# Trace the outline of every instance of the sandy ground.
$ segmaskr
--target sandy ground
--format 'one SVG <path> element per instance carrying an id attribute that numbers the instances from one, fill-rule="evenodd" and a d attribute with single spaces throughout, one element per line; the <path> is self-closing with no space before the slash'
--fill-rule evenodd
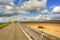
<path id="1" fill-rule="evenodd" d="M 29 40 L 21 29 L 16 23 L 13 23 L 8 26 L 2 29 L 0 29 L 0 40 Z"/>
<path id="2" fill-rule="evenodd" d="M 56 23 L 22 23 L 32 28 L 39 30 L 42 30 L 51 34 L 58 36 L 60 36 L 60 24 Z M 38 29 L 38 26 L 42 26 L 45 27 L 41 29 L 41 28 Z"/>

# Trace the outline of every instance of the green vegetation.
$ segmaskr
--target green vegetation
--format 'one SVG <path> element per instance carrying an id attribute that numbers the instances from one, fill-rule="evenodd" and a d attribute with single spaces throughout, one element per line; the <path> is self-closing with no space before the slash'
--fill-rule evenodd
<path id="1" fill-rule="evenodd" d="M 9 25 L 10 23 L 11 22 L 7 23 L 0 24 L 0 29 L 1 29 Z"/>

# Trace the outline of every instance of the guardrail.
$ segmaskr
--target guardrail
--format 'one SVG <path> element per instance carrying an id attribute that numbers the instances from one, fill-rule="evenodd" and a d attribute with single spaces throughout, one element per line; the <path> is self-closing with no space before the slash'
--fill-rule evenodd
<path id="1" fill-rule="evenodd" d="M 31 29 L 31 28 L 26 26 L 26 25 L 21 24 L 22 29 L 24 29 L 24 30 L 32 39 L 33 40 L 40 40 L 40 34 L 38 34 Z"/>
<path id="2" fill-rule="evenodd" d="M 60 37 L 49 33 L 43 31 L 39 31 L 43 34 L 45 34 L 41 36 L 44 36 L 50 39 L 51 40 L 60 40 Z"/>
<path id="3" fill-rule="evenodd" d="M 25 32 L 26 30 L 26 32 L 32 39 L 33 40 L 60 40 L 60 37 L 57 36 L 46 32 L 41 30 L 37 30 L 40 32 L 38 33 L 36 33 L 34 29 L 33 31 L 30 27 L 25 26 L 27 25 L 22 24 L 21 25 L 24 30 Z"/>
<path id="4" fill-rule="evenodd" d="M 37 30 L 37 31 L 35 31 L 35 29 L 31 29 L 33 30 L 36 32 L 38 31 L 38 33 L 40 33 L 40 39 L 44 40 L 44 37 L 50 40 L 60 40 L 60 36 L 57 36 L 53 34 L 51 34 L 42 30 Z M 41 31 L 39 32 L 39 31 Z"/>

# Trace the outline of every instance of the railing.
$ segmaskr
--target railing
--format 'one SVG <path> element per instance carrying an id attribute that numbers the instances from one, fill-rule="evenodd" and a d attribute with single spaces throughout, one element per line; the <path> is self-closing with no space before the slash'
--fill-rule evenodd
<path id="1" fill-rule="evenodd" d="M 33 40 L 40 40 L 40 36 L 39 38 L 40 34 L 38 34 L 33 31 L 31 31 L 33 30 L 25 25 L 21 24 L 22 29 L 24 29 L 24 30 L 32 39 Z"/>
<path id="2" fill-rule="evenodd" d="M 51 40 L 60 40 L 60 37 L 49 33 L 43 31 L 39 31 L 42 33 L 40 34 L 45 34 L 41 36 L 43 36 L 50 39 Z"/>
<path id="3" fill-rule="evenodd" d="M 40 33 L 36 33 L 34 29 L 33 31 L 32 28 L 25 26 L 27 25 L 21 24 L 22 29 L 24 29 L 24 30 L 32 39 L 33 40 L 60 40 L 60 37 L 54 35 L 43 31 L 42 30 L 38 30 L 39 32 Z"/>

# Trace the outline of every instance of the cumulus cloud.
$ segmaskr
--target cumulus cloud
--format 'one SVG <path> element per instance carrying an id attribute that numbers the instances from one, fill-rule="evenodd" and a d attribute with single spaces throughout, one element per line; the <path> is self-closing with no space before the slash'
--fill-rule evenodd
<path id="1" fill-rule="evenodd" d="M 17 14 L 21 13 L 19 14 L 23 13 L 21 14 L 28 13 L 36 13 L 47 12 L 45 9 L 46 8 L 46 4 L 47 0 L 40 0 L 42 1 L 35 0 L 31 0 L 27 2 L 28 1 L 26 1 L 22 3 L 24 5 L 20 5 L 20 3 L 17 7 L 13 4 L 13 0 L 8 0 L 10 1 L 6 0 L 0 0 L 0 13 L 1 11 L 0 15 L 2 13 L 7 15 L 8 14 L 12 15 L 12 14 L 16 13 L 14 14 L 18 13 Z"/>
<path id="2" fill-rule="evenodd" d="M 0 17 L 6 17 L 4 16 L 8 17 L 12 16 L 17 15 L 19 14 L 16 9 L 12 2 L 14 1 L 10 0 L 9 1 L 7 0 L 0 0 Z"/>
<path id="3" fill-rule="evenodd" d="M 20 14 L 31 13 L 42 13 L 40 12 L 45 13 L 47 13 L 48 10 L 46 10 L 46 4 L 47 0 L 40 0 L 42 1 L 33 0 L 27 1 L 29 2 L 26 1 L 22 3 L 24 5 L 20 5 L 20 4 L 17 6 L 14 5 L 12 0 L 7 1 L 9 0 L 0 0 L 0 17 L 4 17 L 2 18 L 6 20 L 10 20 L 12 18 L 12 20 L 15 20 L 15 19 L 23 21 L 22 20 L 28 21 L 27 20 L 31 21 L 29 20 L 33 21 L 31 20 L 35 21 L 33 20 L 40 20 L 40 19 L 45 17 L 40 15 L 37 17 L 33 17 L 21 18 L 20 20 L 20 17 L 17 17 L 14 19 L 14 15 L 15 16 Z M 5 18 L 6 16 L 6 19 Z M 13 17 L 12 17 L 12 16 L 13 16 Z"/>
<path id="4" fill-rule="evenodd" d="M 52 12 L 53 12 L 55 13 L 60 12 L 60 6 L 57 6 L 53 8 Z"/>
<path id="5" fill-rule="evenodd" d="M 19 11 L 25 11 L 22 13 L 26 12 L 24 13 L 39 13 L 46 8 L 46 4 L 47 0 L 40 0 L 42 1 L 35 0 L 31 0 L 27 2 L 23 2 L 23 6 L 22 4 L 21 7 L 20 6 Z"/>
<path id="6" fill-rule="evenodd" d="M 55 15 L 57 14 L 54 14 L 50 15 L 40 15 L 33 17 L 28 17 L 30 16 L 25 17 L 24 15 L 24 17 L 20 16 L 16 16 L 6 17 L 5 19 L 5 16 L 3 20 L 7 21 L 7 20 L 12 22 L 13 21 L 42 21 L 53 20 L 60 20 L 60 15 L 59 14 Z"/>
<path id="7" fill-rule="evenodd" d="M 35 17 L 31 17 L 27 16 L 29 17 L 23 17 L 21 16 L 19 17 L 16 16 L 14 17 L 15 16 L 11 17 L 13 21 L 14 20 L 17 21 L 15 20 L 22 21 L 40 21 L 51 20 L 51 17 L 46 15 L 39 15 Z"/>
<path id="8" fill-rule="evenodd" d="M 8 22 L 8 19 L 4 17 L 0 17 L 0 23 L 3 22 Z M 6 21 L 6 19 L 7 19 L 7 20 Z"/>
<path id="9" fill-rule="evenodd" d="M 20 17 L 18 16 L 11 16 L 9 20 L 12 22 L 13 21 L 20 21 Z"/>
<path id="10" fill-rule="evenodd" d="M 12 22 L 13 21 L 33 21 L 31 18 L 33 17 L 24 17 L 17 15 L 19 16 L 12 16 L 8 19 Z"/>
<path id="11" fill-rule="evenodd" d="M 1 18 L 0 16 L 0 21 L 3 20 L 2 16 Z"/>
<path id="12" fill-rule="evenodd" d="M 51 17 L 46 15 L 40 15 L 36 17 L 33 19 L 36 21 L 42 21 L 51 20 Z"/>
<path id="13" fill-rule="evenodd" d="M 14 8 L 11 6 L 6 6 L 6 10 L 10 10 Z"/>
<path id="14" fill-rule="evenodd" d="M 51 20 L 60 20 L 60 14 L 54 14 L 51 16 Z"/>
<path id="15" fill-rule="evenodd" d="M 10 22 L 9 21 L 11 22 L 16 21 L 20 21 L 20 17 L 15 15 L 14 16 L 6 17 L 0 17 L 0 21 Z"/>
<path id="16" fill-rule="evenodd" d="M 43 13 L 48 13 L 48 10 L 46 9 L 41 12 Z"/>
<path id="17" fill-rule="evenodd" d="M 45 15 L 40 15 L 36 17 L 33 19 L 36 21 L 42 21 L 47 20 L 47 16 Z"/>

